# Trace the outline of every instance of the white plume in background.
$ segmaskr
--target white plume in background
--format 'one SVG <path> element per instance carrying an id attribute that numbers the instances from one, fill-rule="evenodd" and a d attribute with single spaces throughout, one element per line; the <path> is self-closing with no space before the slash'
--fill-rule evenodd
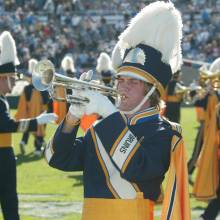
<path id="1" fill-rule="evenodd" d="M 15 65 L 19 65 L 20 63 L 17 57 L 17 53 L 16 46 L 15 42 L 12 36 L 9 31 L 4 31 L 0 36 L 0 52 L 1 50 L 0 57 L 0 65 L 1 65 L 12 62 Z"/>
<path id="2" fill-rule="evenodd" d="M 31 58 L 28 62 L 28 72 L 32 74 L 35 66 L 38 62 L 37 60 L 32 58 L 32 60 Z"/>
<path id="3" fill-rule="evenodd" d="M 73 58 L 69 55 L 66 55 L 61 62 L 61 67 L 62 67 L 64 71 L 71 70 L 72 72 L 76 72 L 75 66 Z"/>
<path id="4" fill-rule="evenodd" d="M 209 69 L 209 71 L 213 73 L 218 72 L 220 72 L 220 57 L 216 59 L 215 59 L 211 65 Z"/>
<path id="5" fill-rule="evenodd" d="M 182 63 L 181 45 L 182 33 L 182 21 L 180 13 L 174 6 L 173 3 L 169 2 L 158 1 L 150 4 L 141 10 L 131 21 L 129 25 L 123 33 L 119 37 L 119 47 L 124 50 L 135 46 L 141 43 L 152 47 L 156 49 L 161 52 L 163 62 L 171 65 L 172 71 L 173 73 L 177 71 L 180 67 Z"/>
<path id="6" fill-rule="evenodd" d="M 102 52 L 99 56 L 97 60 L 97 64 L 96 69 L 98 73 L 101 73 L 103 71 L 108 71 L 112 69 L 112 63 L 110 58 L 108 54 L 104 52 Z"/>
<path id="7" fill-rule="evenodd" d="M 120 47 L 119 48 L 119 43 L 117 43 L 114 48 L 112 52 L 111 61 L 112 59 L 112 66 L 116 71 L 117 69 L 122 63 L 122 51 Z"/>

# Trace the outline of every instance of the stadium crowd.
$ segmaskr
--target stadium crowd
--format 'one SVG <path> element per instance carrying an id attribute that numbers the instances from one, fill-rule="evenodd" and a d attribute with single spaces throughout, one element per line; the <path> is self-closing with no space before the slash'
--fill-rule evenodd
<path id="1" fill-rule="evenodd" d="M 33 57 L 39 60 L 43 58 L 50 58 L 59 68 L 61 60 L 65 54 L 72 53 L 77 67 L 81 70 L 81 68 L 94 67 L 98 54 L 102 51 L 111 52 L 119 34 L 126 25 L 129 19 L 146 4 L 153 1 L 148 0 L 134 1 L 122 0 L 104 1 L 98 0 L 94 1 L 76 0 L 40 0 L 36 1 L 32 0 L 28 1 L 22 0 L 0 0 L 0 31 L 5 30 L 9 30 L 15 36 L 19 55 L 21 58 L 21 68 L 27 68 L 28 60 Z M 220 37 L 220 16 L 218 12 L 220 9 L 220 0 L 215 1 L 209 0 L 199 0 L 177 1 L 175 3 L 182 13 L 183 17 L 184 30 L 183 47 L 183 55 L 185 58 L 211 62 L 219 56 L 220 50 L 220 44 L 218 40 Z"/>

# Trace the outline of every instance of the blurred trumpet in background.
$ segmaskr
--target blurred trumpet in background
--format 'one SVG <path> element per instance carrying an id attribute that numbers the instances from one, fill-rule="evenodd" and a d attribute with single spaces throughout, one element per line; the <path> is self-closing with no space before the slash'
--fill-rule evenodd
<path id="1" fill-rule="evenodd" d="M 211 72 L 208 70 L 200 69 L 199 72 L 199 84 L 203 87 L 204 87 L 209 84 L 212 89 L 215 90 L 220 89 L 220 73 L 219 71 L 215 72 Z"/>
<path id="2" fill-rule="evenodd" d="M 177 94 L 181 95 L 184 103 L 187 104 L 193 104 L 196 100 L 201 99 L 207 94 L 207 90 L 196 83 L 194 82 L 187 87 L 188 86 L 184 86 L 179 83 L 176 84 L 175 89 L 175 94 Z"/>
<path id="3" fill-rule="evenodd" d="M 71 104 L 75 104 L 73 103 L 80 104 L 78 103 L 84 104 L 89 101 L 87 98 L 79 96 L 73 95 L 67 95 L 63 98 L 60 97 L 56 95 L 55 88 L 56 86 L 60 86 L 65 88 L 66 89 L 79 90 L 77 91 L 88 90 L 94 90 L 99 92 L 107 96 L 111 96 L 115 98 L 119 97 L 119 93 L 113 88 L 97 84 L 97 83 L 88 82 L 69 77 L 59 74 L 55 72 L 55 68 L 52 62 L 48 60 L 43 60 L 39 62 L 38 62 L 33 71 L 32 77 L 32 81 L 35 88 L 41 91 L 47 90 L 49 91 L 51 96 L 54 100 L 61 101 L 66 101 Z"/>
<path id="4" fill-rule="evenodd" d="M 176 84 L 175 89 L 175 94 L 178 94 L 182 96 L 183 100 L 183 102 L 187 104 L 191 104 L 195 102 L 196 100 L 204 98 L 206 94 L 212 90 L 213 91 L 220 89 L 220 72 L 212 72 L 205 68 L 206 67 L 202 67 L 199 69 L 199 73 L 198 82 L 199 83 L 193 82 L 188 86 L 184 86 L 179 83 Z"/>

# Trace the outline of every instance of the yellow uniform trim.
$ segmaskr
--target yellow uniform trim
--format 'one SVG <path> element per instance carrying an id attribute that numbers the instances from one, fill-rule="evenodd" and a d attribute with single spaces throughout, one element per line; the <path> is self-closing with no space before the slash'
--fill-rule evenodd
<path id="1" fill-rule="evenodd" d="M 126 127 L 121 133 L 113 145 L 110 151 L 110 155 L 112 156 L 113 155 L 115 150 L 119 143 L 127 132 L 128 131 L 128 127 Z"/>
<path id="2" fill-rule="evenodd" d="M 167 100 L 165 101 L 170 102 L 181 102 L 182 98 L 181 96 L 177 96 L 173 95 L 175 96 L 167 96 Z"/>
<path id="3" fill-rule="evenodd" d="M 97 141 L 95 135 L 95 133 L 93 127 L 90 128 L 90 129 L 93 141 L 94 141 L 96 153 L 100 162 L 102 168 L 106 178 L 106 182 L 108 187 L 112 193 L 115 198 L 120 198 L 119 196 L 112 186 L 110 182 L 110 178 L 108 172 L 101 156 L 99 151 Z"/>
<path id="4" fill-rule="evenodd" d="M 82 220 L 118 220 L 116 219 L 125 220 L 153 220 L 153 212 L 154 204 L 152 201 L 143 198 L 143 193 L 139 192 L 138 191 L 136 199 L 115 199 L 89 198 L 85 198 L 84 201 L 82 215 Z"/>
<path id="5" fill-rule="evenodd" d="M 138 142 L 134 148 L 132 150 L 128 157 L 123 165 L 121 170 L 122 172 L 123 173 L 124 173 L 131 159 L 139 147 L 141 146 L 139 142 Z"/>
<path id="6" fill-rule="evenodd" d="M 7 147 L 13 146 L 12 145 L 12 137 L 11 133 L 3 133 L 5 134 L 0 134 L 0 148 Z"/>
<path id="7" fill-rule="evenodd" d="M 138 120 L 142 118 L 148 117 L 156 114 L 159 114 L 159 110 L 157 109 L 152 110 L 154 111 L 144 112 L 134 116 L 131 120 L 130 124 L 133 125 L 135 125 Z"/>
<path id="8" fill-rule="evenodd" d="M 118 73 L 124 71 L 132 72 L 146 79 L 147 82 L 151 83 L 156 86 L 156 87 L 159 91 L 162 96 L 165 92 L 165 91 L 161 83 L 155 78 L 150 74 L 147 72 L 138 68 L 129 66 L 123 66 L 118 69 Z"/>
<path id="9" fill-rule="evenodd" d="M 140 189 L 137 184 L 133 182 L 134 183 L 131 183 L 137 192 L 140 192 Z"/>

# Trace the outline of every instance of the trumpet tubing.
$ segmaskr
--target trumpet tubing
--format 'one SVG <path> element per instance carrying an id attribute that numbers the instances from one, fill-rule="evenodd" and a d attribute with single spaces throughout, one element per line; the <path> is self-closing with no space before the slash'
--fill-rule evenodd
<path id="1" fill-rule="evenodd" d="M 72 78 L 56 73 L 55 70 L 54 66 L 52 62 L 48 60 L 42 60 L 35 65 L 32 76 L 32 81 L 35 88 L 41 91 L 47 90 L 50 91 L 52 97 L 58 101 L 62 101 L 67 100 L 67 102 L 74 103 L 82 102 L 87 102 L 89 101 L 84 98 L 86 97 L 66 96 L 66 99 L 61 98 L 57 97 L 54 93 L 54 87 L 59 86 L 66 88 L 64 89 L 80 90 L 84 90 L 88 89 L 91 90 L 95 90 L 103 94 L 103 95 L 115 97 L 115 98 L 119 96 L 119 93 L 113 88 L 94 83 L 80 80 Z"/>

